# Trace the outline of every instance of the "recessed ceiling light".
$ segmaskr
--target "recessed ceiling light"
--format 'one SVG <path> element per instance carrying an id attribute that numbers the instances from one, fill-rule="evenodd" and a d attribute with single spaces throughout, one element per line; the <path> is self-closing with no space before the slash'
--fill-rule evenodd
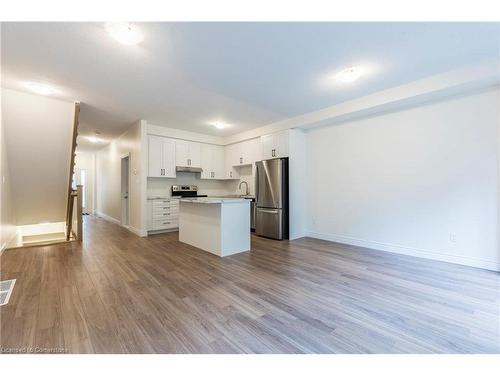
<path id="1" fill-rule="evenodd" d="M 106 31 L 115 39 L 121 43 L 127 45 L 134 45 L 140 43 L 143 39 L 143 34 L 134 24 L 126 22 L 107 22 L 105 26 Z"/>
<path id="2" fill-rule="evenodd" d="M 25 82 L 24 81 L 23 86 L 33 92 L 40 95 L 50 95 L 54 94 L 58 92 L 55 88 L 47 84 L 35 82 Z"/>
<path id="3" fill-rule="evenodd" d="M 362 73 L 361 69 L 357 67 L 351 66 L 339 72 L 335 75 L 336 80 L 342 82 L 352 82 L 358 79 L 362 74 Z"/>

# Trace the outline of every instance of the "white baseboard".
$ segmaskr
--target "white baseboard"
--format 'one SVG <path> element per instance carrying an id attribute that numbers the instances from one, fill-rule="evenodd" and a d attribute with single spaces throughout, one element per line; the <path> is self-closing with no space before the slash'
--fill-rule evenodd
<path id="1" fill-rule="evenodd" d="M 496 271 L 500 271 L 500 262 L 484 259 L 459 255 L 444 254 L 433 251 L 415 248 L 399 245 L 366 240 L 343 235 L 322 233 L 311 231 L 306 232 L 308 237 L 310 237 L 335 242 L 368 248 L 371 249 L 412 256 L 452 263 L 479 268 Z"/>
<path id="2" fill-rule="evenodd" d="M 141 237 L 146 237 L 147 235 L 147 231 L 145 230 L 141 230 L 137 228 L 130 226 L 125 226 L 125 228 L 126 228 L 133 233 Z"/>
<path id="3" fill-rule="evenodd" d="M 15 246 L 15 242 L 17 235 L 17 231 L 14 231 L 14 232 L 5 242 L 1 244 L 0 249 L 0 257 L 2 254 L 7 248 Z"/>
<path id="4" fill-rule="evenodd" d="M 107 215 L 101 212 L 96 211 L 96 215 L 108 221 L 118 225 L 141 237 L 146 237 L 147 235 L 147 231 L 145 230 L 141 230 L 135 227 L 122 225 L 120 221 L 117 219 Z"/>
<path id="5" fill-rule="evenodd" d="M 96 216 L 102 217 L 104 219 L 113 223 L 117 224 L 121 226 L 121 224 L 119 220 L 113 217 L 107 215 L 101 212 L 96 211 Z"/>

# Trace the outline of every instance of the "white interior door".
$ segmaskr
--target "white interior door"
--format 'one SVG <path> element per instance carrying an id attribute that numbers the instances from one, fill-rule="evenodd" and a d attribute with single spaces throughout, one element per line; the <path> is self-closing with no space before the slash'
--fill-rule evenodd
<path id="1" fill-rule="evenodd" d="M 121 218 L 121 223 L 124 227 L 129 225 L 129 181 L 129 171 L 130 157 L 126 156 L 121 158 Z"/>

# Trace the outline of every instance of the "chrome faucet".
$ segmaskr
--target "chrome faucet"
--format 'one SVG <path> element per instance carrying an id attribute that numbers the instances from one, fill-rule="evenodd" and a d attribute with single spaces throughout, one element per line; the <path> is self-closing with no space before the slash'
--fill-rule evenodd
<path id="1" fill-rule="evenodd" d="M 246 187 L 245 191 L 245 195 L 249 195 L 249 190 L 248 183 L 246 181 L 242 180 L 239 184 L 238 189 L 242 190 L 241 189 L 241 185 L 244 183 Z"/>

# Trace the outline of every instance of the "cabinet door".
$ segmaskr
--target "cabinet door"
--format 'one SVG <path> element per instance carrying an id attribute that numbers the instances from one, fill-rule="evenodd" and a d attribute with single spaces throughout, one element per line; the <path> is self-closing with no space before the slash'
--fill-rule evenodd
<path id="1" fill-rule="evenodd" d="M 163 177 L 162 156 L 163 137 L 154 136 L 149 135 L 148 138 L 148 177 Z"/>
<path id="2" fill-rule="evenodd" d="M 201 167 L 201 144 L 196 142 L 188 142 L 189 153 L 188 157 L 189 161 L 189 166 L 192 167 Z"/>
<path id="3" fill-rule="evenodd" d="M 176 145 L 174 140 L 166 138 L 164 138 L 162 145 L 162 159 L 163 177 L 174 178 L 176 177 Z"/>
<path id="4" fill-rule="evenodd" d="M 238 160 L 237 156 L 238 146 L 237 144 L 232 144 L 227 146 L 226 145 L 225 154 L 225 178 L 228 179 L 237 179 L 239 178 L 239 174 L 234 166 L 234 165 L 238 165 Z"/>
<path id="5" fill-rule="evenodd" d="M 261 136 L 262 158 L 264 160 L 270 159 L 274 158 L 274 151 L 276 142 L 275 141 L 275 134 L 270 134 L 262 136 Z"/>
<path id="6" fill-rule="evenodd" d="M 177 140 L 176 142 L 175 140 L 175 145 L 176 153 L 175 151 L 176 162 L 176 166 L 181 166 L 186 167 L 190 165 L 188 165 L 189 153 L 189 143 L 185 141 L 181 141 Z"/>
<path id="7" fill-rule="evenodd" d="M 232 166 L 236 166 L 240 165 L 241 149 L 241 145 L 240 143 L 237 143 L 227 146 L 227 153 L 226 157 L 228 162 L 228 165 Z"/>
<path id="8" fill-rule="evenodd" d="M 251 148 L 250 141 L 244 141 L 239 143 L 238 164 L 239 165 L 246 165 L 250 163 L 250 157 L 251 153 L 250 146 Z"/>
<path id="9" fill-rule="evenodd" d="M 275 134 L 275 154 L 274 152 L 275 157 L 279 157 L 280 158 L 289 156 L 288 148 L 289 144 L 289 133 L 287 130 L 283 131 L 282 131 Z"/>
<path id="10" fill-rule="evenodd" d="M 201 167 L 203 171 L 202 170 L 201 177 L 203 179 L 211 179 L 215 171 L 214 172 L 213 159 L 214 159 L 213 146 L 208 144 L 202 144 L 201 147 Z"/>
<path id="11" fill-rule="evenodd" d="M 213 156 L 214 178 L 219 179 L 224 179 L 226 178 L 225 169 L 226 171 L 225 164 L 225 151 L 223 146 L 215 146 Z"/>
<path id="12" fill-rule="evenodd" d="M 253 164 L 257 161 L 261 161 L 261 143 L 259 138 L 256 138 L 243 142 L 242 147 L 242 154 L 243 164 L 247 165 L 249 164 Z"/>

